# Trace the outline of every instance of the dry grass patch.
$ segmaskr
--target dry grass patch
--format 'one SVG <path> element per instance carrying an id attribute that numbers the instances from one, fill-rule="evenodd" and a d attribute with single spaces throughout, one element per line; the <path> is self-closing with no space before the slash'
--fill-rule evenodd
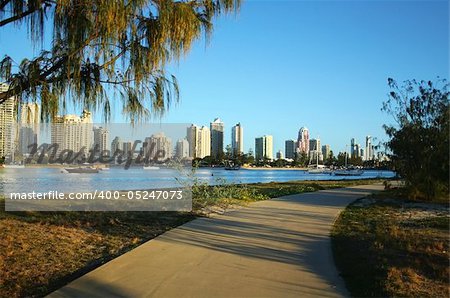
<path id="1" fill-rule="evenodd" d="M 447 204 L 414 202 L 388 197 L 384 194 L 374 196 L 360 200 L 351 205 L 341 214 L 332 231 L 333 247 L 336 263 L 352 295 L 362 297 L 378 297 L 382 296 L 397 297 L 449 297 L 449 261 L 450 257 L 449 246 L 449 209 Z"/>
<path id="2" fill-rule="evenodd" d="M 193 218 L 194 215 L 170 212 L 163 214 L 139 212 L 104 212 L 30 212 L 10 213 L 0 212 L 0 230 L 2 234 L 0 242 L 0 297 L 6 297 L 43 296 L 81 275 L 148 240 L 160 234 Z"/>

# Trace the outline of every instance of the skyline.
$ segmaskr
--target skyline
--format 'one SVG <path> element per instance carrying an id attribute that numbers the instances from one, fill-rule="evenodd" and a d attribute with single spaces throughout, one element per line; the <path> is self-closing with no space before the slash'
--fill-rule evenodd
<path id="1" fill-rule="evenodd" d="M 295 139 L 299 128 L 305 125 L 310 129 L 310 138 L 320 138 L 337 151 L 343 151 L 353 136 L 361 144 L 367 134 L 376 137 L 380 141 L 387 140 L 381 125 L 392 122 L 391 118 L 380 110 L 388 92 L 387 78 L 392 77 L 399 82 L 408 79 L 435 80 L 437 76 L 448 79 L 448 1 L 397 1 L 389 2 L 369 1 L 357 2 L 297 1 L 281 2 L 246 1 L 237 16 L 220 17 L 217 21 L 212 39 L 208 45 L 203 42 L 196 43 L 191 51 L 179 64 L 173 63 L 169 66 L 168 73 L 173 73 L 178 79 L 181 90 L 181 103 L 171 106 L 161 121 L 167 123 L 192 123 L 206 126 L 217 116 L 225 123 L 225 135 L 224 144 L 231 144 L 231 127 L 240 122 L 245 129 L 244 140 L 244 152 L 254 148 L 254 138 L 267 134 L 274 136 L 274 152 L 284 149 L 284 140 Z M 7 53 L 14 53 L 13 58 L 18 61 L 34 51 L 22 41 L 27 30 L 12 27 L 0 39 L 0 57 Z M 112 122 L 123 122 L 116 107 Z M 95 123 L 101 118 L 95 113 Z"/>

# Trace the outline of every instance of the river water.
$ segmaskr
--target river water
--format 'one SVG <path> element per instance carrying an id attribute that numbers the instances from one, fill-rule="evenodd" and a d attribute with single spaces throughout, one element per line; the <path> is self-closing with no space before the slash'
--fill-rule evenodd
<path id="1" fill-rule="evenodd" d="M 251 170 L 243 169 L 236 171 L 228 171 L 221 169 L 200 168 L 193 173 L 189 170 L 162 169 L 156 170 L 144 170 L 140 168 L 131 168 L 127 170 L 120 168 L 112 168 L 108 171 L 101 171 L 97 174 L 73 174 L 61 173 L 61 168 L 38 168 L 10 169 L 2 168 L 0 172 L 0 191 L 5 194 L 20 192 L 47 192 L 51 191 L 68 192 L 88 192 L 98 190 L 137 190 L 180 186 L 194 179 L 207 182 L 209 184 L 235 183 L 282 182 L 300 180 L 330 180 L 355 179 L 364 179 L 380 177 L 385 178 L 394 177 L 394 173 L 390 171 L 365 170 L 362 176 L 352 177 L 346 177 L 323 174 L 309 174 L 305 171 L 299 170 Z"/>

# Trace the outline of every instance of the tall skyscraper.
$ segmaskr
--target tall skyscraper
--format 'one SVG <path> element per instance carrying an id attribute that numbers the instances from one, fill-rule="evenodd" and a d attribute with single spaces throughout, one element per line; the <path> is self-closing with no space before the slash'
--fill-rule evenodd
<path id="1" fill-rule="evenodd" d="M 59 144 L 57 154 L 63 150 L 71 150 L 75 152 L 80 152 L 82 149 L 87 156 L 88 151 L 92 148 L 93 138 L 93 127 L 91 113 L 84 110 L 81 116 L 71 115 L 57 116 L 51 128 L 51 140 L 52 144 Z"/>
<path id="2" fill-rule="evenodd" d="M 309 146 L 309 132 L 308 128 L 304 127 L 301 127 L 298 134 L 297 144 L 298 142 L 297 146 L 299 150 L 299 153 L 304 153 L 309 154 L 310 149 Z"/>
<path id="3" fill-rule="evenodd" d="M 358 157 L 362 156 L 360 155 L 360 151 L 361 147 L 360 144 L 355 144 L 354 149 L 354 154 L 353 156 L 358 158 Z"/>
<path id="4" fill-rule="evenodd" d="M 109 148 L 109 132 L 106 128 L 100 127 L 95 127 L 93 131 L 94 133 L 94 147 L 97 146 L 100 153 L 101 154 L 104 150 L 108 150 Z"/>
<path id="5" fill-rule="evenodd" d="M 356 147 L 355 139 L 353 138 L 351 138 L 350 151 L 350 155 L 351 157 L 355 157 L 356 155 L 356 149 L 355 145 Z"/>
<path id="6" fill-rule="evenodd" d="M 309 143 L 309 147 L 310 151 L 309 152 L 310 160 L 317 160 L 317 159 L 321 161 L 323 160 L 323 155 L 321 151 L 321 146 L 320 139 L 318 138 L 316 139 L 310 139 Z"/>
<path id="7" fill-rule="evenodd" d="M 134 153 L 132 151 L 133 143 L 130 141 L 126 141 L 121 143 L 121 148 L 120 148 L 123 152 L 123 156 L 126 157 L 131 156 L 129 155 L 134 156 Z"/>
<path id="8" fill-rule="evenodd" d="M 322 146 L 322 153 L 324 160 L 327 160 L 330 156 L 330 151 L 331 153 L 330 147 L 331 146 L 327 144 Z"/>
<path id="9" fill-rule="evenodd" d="M 189 144 L 189 153 L 190 157 L 195 158 L 203 158 L 212 155 L 210 151 L 211 147 L 210 131 L 206 126 L 200 127 L 197 126 L 193 124 L 187 128 L 187 137 Z"/>
<path id="10" fill-rule="evenodd" d="M 321 146 L 320 139 L 310 139 L 309 142 L 309 147 L 311 153 L 311 151 L 318 152 L 316 151 L 321 151 Z"/>
<path id="11" fill-rule="evenodd" d="M 296 148 L 296 141 L 294 140 L 286 140 L 285 143 L 285 158 L 289 159 L 293 159 L 295 158 Z"/>
<path id="12" fill-rule="evenodd" d="M 116 136 L 111 143 L 111 149 L 112 155 L 119 150 L 123 151 L 123 144 L 120 137 Z"/>
<path id="13" fill-rule="evenodd" d="M 180 159 L 185 159 L 189 157 L 189 142 L 185 139 L 181 139 L 177 141 L 176 146 L 176 152 L 175 157 L 179 158 Z"/>
<path id="14" fill-rule="evenodd" d="M 273 137 L 270 135 L 265 135 L 265 136 L 257 138 L 255 138 L 255 159 L 257 160 L 261 160 L 265 158 L 269 159 L 273 159 Z"/>
<path id="15" fill-rule="evenodd" d="M 224 123 L 219 119 L 221 118 L 217 118 L 212 122 L 210 123 L 210 127 L 211 151 L 211 155 L 213 158 L 217 158 L 221 156 L 222 156 L 223 152 L 224 128 Z"/>
<path id="16" fill-rule="evenodd" d="M 26 154 L 31 152 L 31 148 L 29 146 L 33 144 L 38 144 L 39 134 L 40 113 L 39 109 L 39 105 L 36 103 L 29 103 L 25 104 L 21 107 L 20 116 L 19 139 L 19 147 L 22 154 Z"/>
<path id="17" fill-rule="evenodd" d="M 243 143 L 243 128 L 240 123 L 237 123 L 236 125 L 232 127 L 232 152 L 234 156 L 238 155 L 243 154 L 244 150 Z"/>
<path id="18" fill-rule="evenodd" d="M 170 138 L 166 137 L 164 133 L 160 132 L 161 133 L 154 134 L 150 137 L 145 139 L 146 146 L 146 153 L 150 158 L 154 158 L 160 161 L 167 160 L 165 159 L 171 158 L 172 154 L 172 143 Z"/>
<path id="19" fill-rule="evenodd" d="M 17 97 L 10 97 L 0 105 L 0 157 L 4 157 L 8 159 L 11 159 L 14 153 L 15 148 L 16 134 L 15 108 Z M 9 88 L 8 84 L 0 83 L 0 92 L 7 92 Z"/>
<path id="20" fill-rule="evenodd" d="M 365 154 L 365 160 L 372 160 L 372 154 L 373 156 L 372 149 L 372 140 L 371 136 L 366 136 L 366 141 Z"/>

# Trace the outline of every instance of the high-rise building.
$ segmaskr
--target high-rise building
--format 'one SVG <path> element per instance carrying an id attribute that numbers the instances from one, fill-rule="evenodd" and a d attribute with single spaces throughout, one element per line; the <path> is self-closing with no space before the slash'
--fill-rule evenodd
<path id="1" fill-rule="evenodd" d="M 372 160 L 372 140 L 371 136 L 366 136 L 366 141 L 365 154 L 365 160 Z"/>
<path id="2" fill-rule="evenodd" d="M 19 146 L 21 154 L 27 154 L 31 152 L 31 145 L 35 144 L 40 145 L 38 144 L 39 134 L 39 125 L 40 121 L 39 106 L 37 103 L 29 103 L 25 104 L 21 107 L 20 116 L 19 141 Z"/>
<path id="3" fill-rule="evenodd" d="M 8 159 L 11 159 L 14 153 L 15 148 L 16 134 L 15 107 L 17 99 L 16 97 L 10 97 L 3 102 L 0 106 L 0 157 L 4 157 Z M 7 92 L 9 88 L 8 84 L 0 83 L 0 92 Z"/>
<path id="4" fill-rule="evenodd" d="M 351 138 L 350 151 L 350 155 L 351 157 L 355 157 L 356 155 L 356 150 L 355 145 L 356 147 L 355 139 L 353 138 Z"/>
<path id="5" fill-rule="evenodd" d="M 120 137 L 116 136 L 111 143 L 111 149 L 112 155 L 119 150 L 123 151 L 123 144 Z"/>
<path id="6" fill-rule="evenodd" d="M 318 138 L 316 139 L 310 139 L 309 142 L 309 147 L 310 151 L 309 152 L 310 162 L 319 160 L 322 161 L 323 159 L 323 155 L 321 151 L 321 146 L 320 139 Z"/>
<path id="7" fill-rule="evenodd" d="M 295 158 L 296 148 L 296 144 L 295 140 L 286 140 L 285 143 L 285 158 L 289 159 L 293 159 Z"/>
<path id="8" fill-rule="evenodd" d="M 361 160 L 366 160 L 365 157 L 365 152 L 364 148 L 361 148 L 360 151 L 360 157 L 363 159 Z"/>
<path id="9" fill-rule="evenodd" d="M 211 156 L 215 158 L 217 158 L 223 155 L 224 125 L 224 123 L 219 119 L 221 118 L 216 118 L 212 123 L 211 121 L 210 126 L 211 152 Z"/>
<path id="10" fill-rule="evenodd" d="M 276 154 L 276 158 L 279 159 L 284 159 L 283 154 L 283 153 L 280 149 Z"/>
<path id="11" fill-rule="evenodd" d="M 130 141 L 126 141 L 122 143 L 121 144 L 121 149 L 123 152 L 123 156 L 126 157 L 131 156 L 129 155 L 134 156 L 134 153 L 132 151 L 133 143 Z"/>
<path id="12" fill-rule="evenodd" d="M 170 138 L 166 137 L 164 133 L 160 131 L 160 133 L 155 134 L 150 137 L 145 139 L 146 147 L 147 145 L 145 154 L 152 159 L 156 159 L 162 161 L 172 157 L 172 143 Z"/>
<path id="13" fill-rule="evenodd" d="M 266 135 L 262 137 L 260 137 L 255 139 L 255 159 L 257 160 L 261 160 L 265 158 L 272 160 L 273 158 L 273 137 L 270 135 Z"/>
<path id="14" fill-rule="evenodd" d="M 310 139 L 309 142 L 309 146 L 310 152 L 312 151 L 316 152 L 314 151 L 321 151 L 321 146 L 320 139 Z"/>
<path id="15" fill-rule="evenodd" d="M 177 141 L 176 146 L 176 150 L 175 157 L 176 157 L 180 159 L 184 159 L 189 158 L 189 142 L 185 139 L 181 139 Z"/>
<path id="16" fill-rule="evenodd" d="M 58 145 L 57 154 L 63 150 L 70 150 L 74 152 L 78 152 L 82 151 L 87 155 L 88 151 L 91 149 L 93 141 L 93 127 L 91 113 L 85 110 L 84 110 L 81 116 L 71 115 L 57 116 L 51 128 L 51 142 Z"/>
<path id="17" fill-rule="evenodd" d="M 234 156 L 238 155 L 243 154 L 244 150 L 243 141 L 243 128 L 240 123 L 237 123 L 236 125 L 232 127 L 232 140 L 231 138 L 232 144 L 232 152 Z"/>
<path id="18" fill-rule="evenodd" d="M 330 147 L 331 146 L 327 144 L 322 146 L 322 153 L 324 160 L 327 160 L 330 156 L 330 151 L 331 153 Z"/>
<path id="19" fill-rule="evenodd" d="M 354 151 L 353 156 L 358 158 L 361 157 L 360 152 L 361 148 L 360 144 L 355 144 L 354 147 Z"/>
<path id="20" fill-rule="evenodd" d="M 206 126 L 200 127 L 192 124 L 191 126 L 187 128 L 187 137 L 189 144 L 189 153 L 190 157 L 195 158 L 203 158 L 212 155 L 210 151 L 211 147 L 210 131 Z"/>
<path id="21" fill-rule="evenodd" d="M 95 127 L 93 131 L 94 133 L 94 148 L 97 147 L 100 154 L 105 150 L 108 150 L 109 146 L 109 132 L 106 128 L 100 127 Z"/>
<path id="22" fill-rule="evenodd" d="M 298 134 L 297 144 L 298 152 L 300 153 L 304 153 L 308 154 L 310 150 L 309 145 L 309 132 L 308 128 L 304 127 L 301 127 Z"/>

